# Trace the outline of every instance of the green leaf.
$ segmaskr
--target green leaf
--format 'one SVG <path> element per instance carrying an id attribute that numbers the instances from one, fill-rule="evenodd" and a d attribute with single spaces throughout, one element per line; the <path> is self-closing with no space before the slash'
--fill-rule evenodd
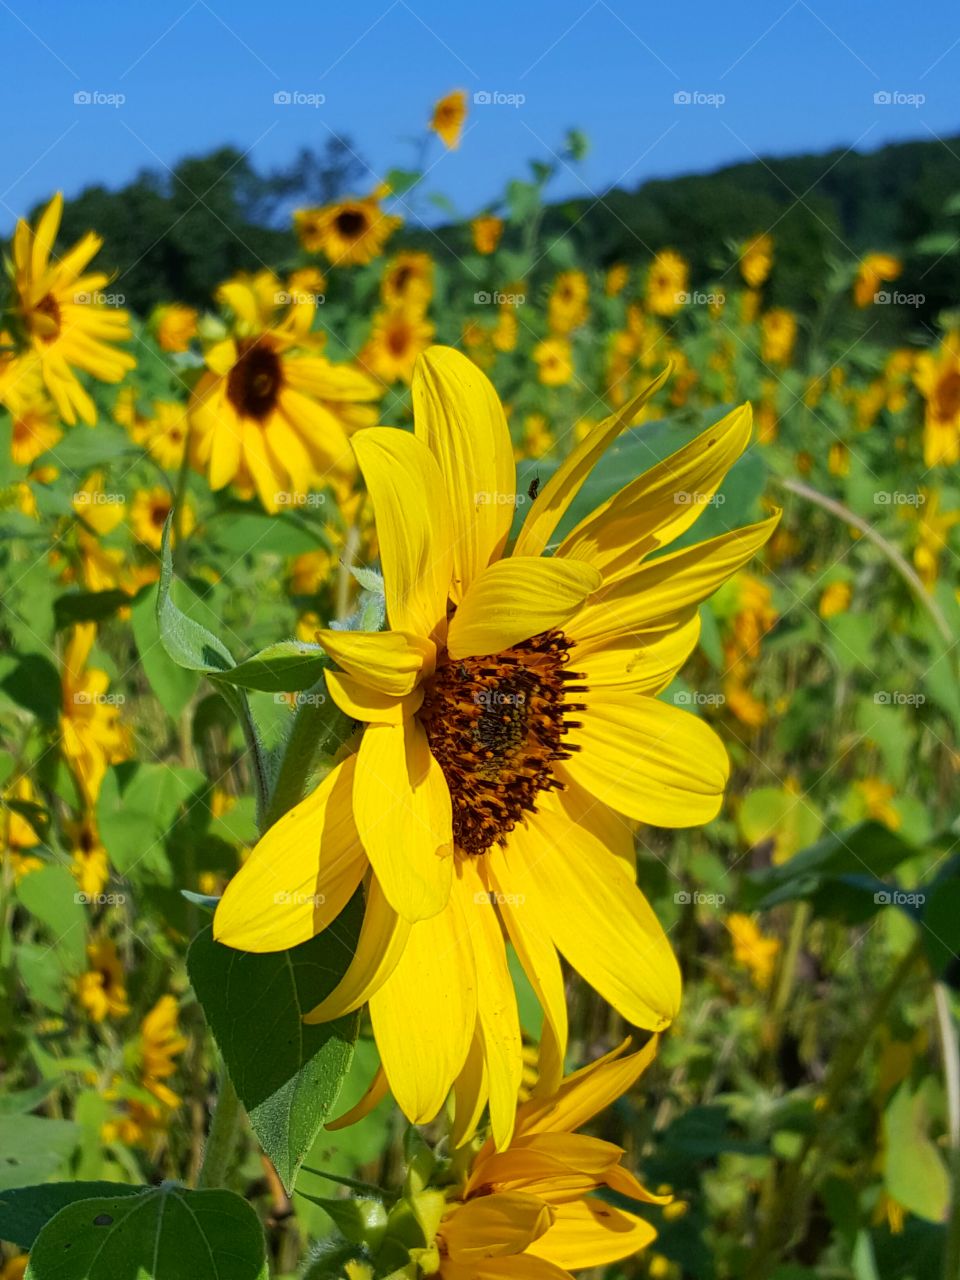
<path id="1" fill-rule="evenodd" d="M 257 1134 L 287 1190 L 292 1189 L 298 1170 L 335 1103 L 350 1064 L 359 1027 L 359 1013 L 316 1026 L 305 1025 L 301 1018 L 330 993 L 343 975 L 354 952 L 363 914 L 359 892 L 330 927 L 318 936 L 288 951 L 268 954 L 243 953 L 214 942 L 210 928 L 200 931 L 188 953 L 188 971 L 233 1083 Z"/>
<path id="2" fill-rule="evenodd" d="M 155 695 L 171 718 L 176 721 L 195 693 L 200 681 L 199 673 L 183 668 L 173 661 L 162 644 L 158 626 L 155 589 L 151 588 L 138 597 L 131 610 L 131 622 L 139 658 Z"/>
<path id="3" fill-rule="evenodd" d="M 96 592 L 69 592 L 54 599 L 54 612 L 56 628 L 60 630 L 75 624 L 90 621 L 102 621 L 115 615 L 119 609 L 131 605 L 131 595 L 121 589 L 112 589 Z"/>
<path id="4" fill-rule="evenodd" d="M 946 1222 L 950 1200 L 950 1179 L 944 1162 L 929 1135 L 931 1100 L 931 1090 L 937 1083 L 929 1076 L 914 1093 L 909 1081 L 904 1081 L 897 1090 L 884 1112 L 884 1181 L 889 1195 L 918 1217 L 931 1222 Z"/>
<path id="5" fill-rule="evenodd" d="M 172 514 L 168 518 L 163 532 L 160 577 L 157 594 L 156 613 L 159 636 L 165 650 L 178 666 L 200 672 L 225 671 L 235 665 L 234 659 L 222 641 L 180 609 L 173 600 L 171 593 L 174 579 L 170 540 Z"/>
<path id="6" fill-rule="evenodd" d="M 7 1116 L 26 1114 L 32 1111 L 44 1101 L 56 1087 L 56 1082 L 52 1080 L 44 1080 L 39 1083 L 25 1090 L 0 1095 L 0 1117 Z"/>
<path id="7" fill-rule="evenodd" d="M 329 539 L 320 526 L 311 525 L 309 521 L 297 515 L 282 513 L 268 515 L 262 512 L 244 511 L 228 511 L 207 523 L 211 539 L 219 547 L 237 556 L 252 555 L 295 555 L 330 547 Z M 324 496 L 311 494 L 310 498 L 316 498 L 322 509 Z"/>
<path id="8" fill-rule="evenodd" d="M 423 176 L 421 172 L 393 168 L 388 171 L 385 177 L 385 182 L 389 186 L 391 195 L 402 196 L 418 183 Z"/>
<path id="9" fill-rule="evenodd" d="M 823 821 L 812 801 L 785 788 L 761 787 L 750 792 L 743 801 L 737 819 L 741 834 L 750 847 L 772 842 L 772 858 L 775 864 L 783 863 L 818 837 L 823 827 Z"/>
<path id="10" fill-rule="evenodd" d="M 924 924 L 923 939 L 933 972 L 941 976 L 954 964 L 956 957 L 960 952 L 960 881 L 955 874 L 947 874 L 927 890 L 922 919 Z"/>
<path id="11" fill-rule="evenodd" d="M 0 1191 L 41 1182 L 58 1172 L 75 1147 L 80 1135 L 79 1127 L 70 1121 L 26 1115 L 0 1118 Z"/>
<path id="12" fill-rule="evenodd" d="M 29 1250 L 42 1228 L 63 1208 L 77 1201 L 100 1197 L 140 1194 L 145 1188 L 101 1181 L 89 1182 L 64 1182 L 22 1187 L 0 1193 L 0 1238 Z"/>
<path id="13" fill-rule="evenodd" d="M 36 461 L 37 468 L 52 464 L 60 470 L 71 471 L 78 475 L 85 475 L 99 466 L 127 454 L 143 455 L 143 450 L 136 446 L 123 428 L 101 421 L 94 430 L 85 426 L 78 426 L 67 432 L 54 448 Z"/>
<path id="14" fill-rule="evenodd" d="M 323 669 L 330 666 L 329 659 L 319 646 L 291 640 L 271 645 L 222 674 L 215 676 L 217 680 L 246 689 L 270 692 L 301 691 L 309 688 L 321 678 Z M 324 697 L 319 693 L 313 696 Z"/>
<path id="15" fill-rule="evenodd" d="M 62 957 L 64 962 L 72 971 L 77 972 L 84 966 L 87 921 L 84 907 L 81 902 L 77 882 L 66 867 L 59 865 L 46 865 L 24 876 L 17 888 L 17 898 L 22 905 L 47 928 L 51 947 Z"/>
<path id="16" fill-rule="evenodd" d="M 204 786 L 204 775 L 197 770 L 160 764 L 141 763 L 124 769 L 121 776 L 116 770 L 108 771 L 97 803 L 97 819 L 100 833 L 113 865 L 124 875 L 147 871 L 165 880 L 169 880 L 169 869 L 165 852 L 165 841 L 175 823 L 180 809 L 192 795 Z"/>
<path id="17" fill-rule="evenodd" d="M 119 1194 L 80 1201 L 62 1208 L 40 1232 L 31 1250 L 26 1280 L 117 1280 L 121 1278 L 151 1280 L 265 1280 L 268 1274 L 263 1231 L 255 1211 L 240 1197 L 224 1190 L 191 1191 L 168 1182 L 155 1189 L 142 1189 L 140 1195 Z"/>
<path id="18" fill-rule="evenodd" d="M 21 657 L 9 671 L 5 670 L 0 681 L 0 687 L 18 705 L 28 710 L 47 726 L 57 725 L 61 708 L 60 675 L 55 665 L 46 657 L 40 654 L 30 653 Z"/>

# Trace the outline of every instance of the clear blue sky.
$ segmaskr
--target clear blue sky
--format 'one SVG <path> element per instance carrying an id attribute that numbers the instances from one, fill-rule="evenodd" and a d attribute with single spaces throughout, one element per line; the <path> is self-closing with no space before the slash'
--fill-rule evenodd
<path id="1" fill-rule="evenodd" d="M 592 148 L 578 175 L 565 171 L 556 193 L 586 195 L 619 183 L 631 188 L 647 177 L 703 170 L 754 157 L 847 146 L 871 150 L 890 140 L 945 137 L 960 130 L 960 5 L 937 0 L 911 5 L 890 0 L 741 0 L 664 5 L 624 0 L 386 0 L 329 3 L 325 0 L 41 0 L 0 0 L 0 40 L 8 73 L 0 79 L 0 117 L 4 122 L 3 168 L 0 172 L 0 222 L 4 226 L 60 186 L 69 196 L 95 180 L 119 186 L 143 167 L 160 167 L 228 141 L 248 150 L 261 168 L 285 162 L 304 144 L 322 146 L 330 131 L 349 135 L 376 175 L 413 161 L 411 139 L 422 128 L 434 99 L 452 88 L 525 96 L 524 104 L 473 106 L 459 152 L 431 151 L 429 188 L 445 192 L 467 214 L 494 198 L 530 157 L 545 156 L 571 125 L 587 133 Z M 275 92 L 325 95 L 323 106 L 275 105 Z M 74 103 L 76 92 L 125 96 L 121 106 Z M 721 105 L 676 104 L 677 92 L 725 96 Z M 883 92 L 924 97 L 922 104 L 874 102 Z"/>

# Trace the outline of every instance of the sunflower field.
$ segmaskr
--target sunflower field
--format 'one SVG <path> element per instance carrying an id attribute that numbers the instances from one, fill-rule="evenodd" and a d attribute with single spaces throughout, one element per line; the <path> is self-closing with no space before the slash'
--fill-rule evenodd
<path id="1" fill-rule="evenodd" d="M 561 1280 L 578 1269 L 622 1280 L 956 1280 L 960 1274 L 960 834 L 959 813 L 960 312 L 911 326 L 901 246 L 830 261 L 809 308 L 775 302 L 779 233 L 759 224 L 701 275 L 672 247 L 601 261 L 576 223 L 548 233 L 553 164 L 538 162 L 477 216 L 430 232 L 412 218 L 426 171 L 401 170 L 323 206 L 292 210 L 295 256 L 225 277 L 203 309 L 172 296 L 143 315 L 130 306 L 96 226 L 75 242 L 61 234 L 65 202 L 58 193 L 6 245 L 0 383 L 0 1072 L 0 1277 L 4 1280 Z M 456 90 L 434 106 L 429 144 L 457 148 L 469 102 Z M 585 139 L 571 132 L 563 156 L 574 165 Z"/>

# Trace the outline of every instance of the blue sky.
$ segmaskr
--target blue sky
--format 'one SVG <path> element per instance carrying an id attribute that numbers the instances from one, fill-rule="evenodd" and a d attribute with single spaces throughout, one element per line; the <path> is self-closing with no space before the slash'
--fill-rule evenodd
<path id="1" fill-rule="evenodd" d="M 454 87 L 524 98 L 521 104 L 472 105 L 463 146 L 449 155 L 438 144 L 428 155 L 430 188 L 451 197 L 462 213 L 473 213 L 497 197 L 508 179 L 522 174 L 527 158 L 548 157 L 570 125 L 584 130 L 592 147 L 578 171 L 562 169 L 555 194 L 588 195 L 618 183 L 632 188 L 648 177 L 704 170 L 760 156 L 849 147 L 871 150 L 890 140 L 946 138 L 960 128 L 955 88 L 960 68 L 960 6 L 927 0 L 922 9 L 887 0 L 753 0 L 665 5 L 613 0 L 489 0 L 480 5 L 440 0 L 377 0 L 373 3 L 229 0 L 97 0 L 93 5 L 67 0 L 0 0 L 0 38 L 8 67 L 0 87 L 5 146 L 0 185 L 0 221 L 6 226 L 59 186 L 70 196 L 94 181 L 119 186 L 144 166 L 158 168 L 228 141 L 241 147 L 260 168 L 283 163 L 302 145 L 322 146 L 332 132 L 348 135 L 376 175 L 408 165 L 434 99 Z M 276 104 L 275 93 L 324 95 L 322 106 Z M 101 95 L 98 102 L 75 103 L 77 93 Z M 677 93 L 703 96 L 701 101 L 675 103 Z"/>

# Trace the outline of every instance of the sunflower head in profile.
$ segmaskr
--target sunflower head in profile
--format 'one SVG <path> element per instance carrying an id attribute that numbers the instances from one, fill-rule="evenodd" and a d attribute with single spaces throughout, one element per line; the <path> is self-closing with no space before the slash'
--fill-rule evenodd
<path id="1" fill-rule="evenodd" d="M 400 217 L 385 213 L 381 207 L 381 200 L 388 192 L 386 188 L 380 188 L 367 197 L 347 199 L 324 207 L 298 210 L 294 214 L 294 228 L 304 248 L 309 252 L 322 252 L 333 265 L 362 265 L 381 255 L 387 240 L 401 223 Z"/>
<path id="2" fill-rule="evenodd" d="M 457 89 L 446 95 L 435 104 L 430 123 L 431 130 L 437 134 L 448 149 L 456 149 L 459 144 L 467 113 L 467 96 L 464 91 Z"/>
<path id="3" fill-rule="evenodd" d="M 372 374 L 388 384 L 399 381 L 410 383 L 418 356 L 430 345 L 434 335 L 434 327 L 419 308 L 400 305 L 387 308 L 375 315 L 370 336 L 360 355 L 360 363 Z"/>
<path id="4" fill-rule="evenodd" d="M 458 1133 L 467 1134 L 488 1102 L 496 1147 L 510 1142 L 524 1063 L 517 1007 L 504 941 L 508 937 L 544 1009 L 543 1078 L 557 1086 L 568 1034 L 561 956 L 633 1025 L 657 1031 L 673 1020 L 679 1004 L 680 975 L 665 934 L 635 882 L 634 824 L 683 827 L 710 821 L 719 810 L 729 769 L 723 744 L 704 721 L 658 698 L 698 642 L 700 603 L 763 546 L 778 517 L 670 552 L 665 549 L 694 523 L 751 436 L 750 408 L 739 409 L 631 483 L 564 534 L 560 525 L 594 464 L 667 378 L 665 374 L 579 442 L 532 502 L 515 543 L 508 545 L 517 497 L 512 445 L 502 406 L 485 374 L 455 350 L 436 346 L 420 357 L 412 383 L 415 433 L 375 426 L 351 438 L 376 515 L 389 629 L 381 632 L 322 630 L 317 637 L 336 667 L 325 674 L 329 696 L 360 730 L 318 788 L 268 830 L 219 903 L 214 934 L 227 945 L 253 951 L 286 950 L 329 927 L 362 881 L 367 905 L 355 955 L 338 987 L 307 1019 L 322 1022 L 368 1003 L 385 1081 L 412 1122 L 432 1119 L 454 1087 Z"/>
<path id="5" fill-rule="evenodd" d="M 77 377 L 78 370 L 109 384 L 119 382 L 136 364 L 132 355 L 113 346 L 132 337 L 127 311 L 108 304 L 108 274 L 86 270 L 101 247 L 103 241 L 91 231 L 60 258 L 53 251 L 63 212 L 63 196 L 58 192 L 42 214 L 34 231 L 23 218 L 18 222 L 13 243 L 13 309 L 40 366 L 46 387 L 62 419 L 72 425 L 79 418 L 91 425 L 96 422 L 96 409 L 90 396 Z"/>

